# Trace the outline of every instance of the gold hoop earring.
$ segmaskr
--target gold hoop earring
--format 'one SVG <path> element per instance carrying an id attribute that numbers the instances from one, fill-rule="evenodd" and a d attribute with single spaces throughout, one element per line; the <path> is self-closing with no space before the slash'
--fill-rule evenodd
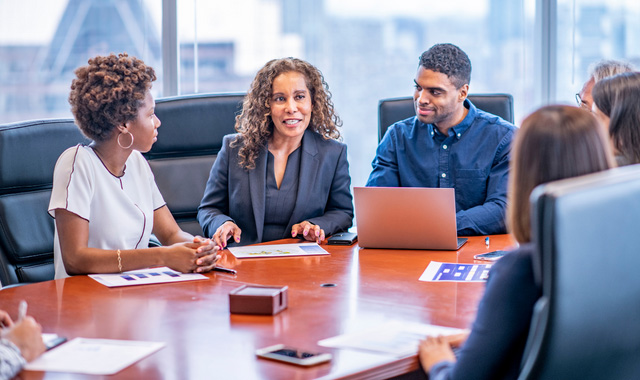
<path id="1" fill-rule="evenodd" d="M 126 134 L 129 134 L 131 137 L 131 141 L 129 145 L 125 147 L 125 145 L 124 147 L 120 141 L 120 138 L 123 134 L 121 131 L 117 138 L 117 144 L 123 149 L 129 149 L 133 144 L 134 140 L 134 136 L 128 131 L 126 131 Z"/>

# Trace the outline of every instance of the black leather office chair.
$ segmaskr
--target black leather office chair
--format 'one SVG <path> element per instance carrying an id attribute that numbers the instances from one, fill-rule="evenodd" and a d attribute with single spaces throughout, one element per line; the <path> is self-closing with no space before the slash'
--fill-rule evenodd
<path id="1" fill-rule="evenodd" d="M 50 119 L 0 125 L 0 281 L 3 286 L 19 283 L 44 281 L 54 278 L 53 253 L 54 221 L 47 212 L 52 184 L 54 166 L 60 154 L 66 149 L 79 143 L 89 143 L 71 119 Z M 156 113 L 162 122 L 159 132 L 160 137 L 150 152 L 145 154 L 154 173 L 157 184 L 176 220 L 185 231 L 200 235 L 202 231 L 196 219 L 197 209 L 201 200 L 211 167 L 221 146 L 223 135 L 234 132 L 235 115 L 240 111 L 244 94 L 206 94 L 157 99 Z"/>
<path id="2" fill-rule="evenodd" d="M 389 126 L 396 122 L 415 115 L 415 111 L 412 97 L 401 97 L 399 98 L 392 98 L 380 100 L 378 108 L 378 139 L 381 140 Z M 514 121 L 513 98 L 510 94 L 471 94 L 467 97 L 477 108 L 496 115 L 511 123 Z"/>
<path id="3" fill-rule="evenodd" d="M 202 229 L 197 221 L 197 210 L 203 196 L 210 171 L 217 154 L 221 148 L 224 135 L 234 133 L 235 117 L 241 111 L 244 94 L 202 94 L 164 98 L 156 100 L 156 114 L 161 121 L 158 140 L 145 155 L 154 174 L 157 185 L 175 219 L 183 230 L 195 235 L 203 235 Z"/>
<path id="4" fill-rule="evenodd" d="M 543 287 L 543 295 L 536 305 L 532 326 L 523 362 L 522 379 L 640 379 L 640 276 L 638 272 L 640 260 L 640 164 L 610 171 L 548 184 L 536 189 L 532 195 L 532 225 L 533 239 L 537 246 L 535 272 Z"/>
<path id="5" fill-rule="evenodd" d="M 72 119 L 51 119 L 47 120 L 29 121 L 0 125 L 0 281 L 3 286 L 19 283 L 35 282 L 54 279 L 53 254 L 54 220 L 48 213 L 54 166 L 59 156 L 65 149 L 82 142 L 88 142 L 75 125 Z"/>

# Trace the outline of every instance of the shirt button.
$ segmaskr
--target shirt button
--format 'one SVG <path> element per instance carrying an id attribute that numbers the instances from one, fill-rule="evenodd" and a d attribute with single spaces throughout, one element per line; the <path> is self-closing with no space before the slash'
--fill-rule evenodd
<path id="1" fill-rule="evenodd" d="M 442 173 L 441 177 L 442 176 L 444 178 L 446 178 L 446 173 Z"/>
<path id="2" fill-rule="evenodd" d="M 447 149 L 447 145 L 446 144 L 442 146 L 444 150 L 445 149 L 446 150 Z"/>
<path id="3" fill-rule="evenodd" d="M 461 136 L 460 132 L 459 134 L 458 132 L 457 137 L 460 138 Z"/>

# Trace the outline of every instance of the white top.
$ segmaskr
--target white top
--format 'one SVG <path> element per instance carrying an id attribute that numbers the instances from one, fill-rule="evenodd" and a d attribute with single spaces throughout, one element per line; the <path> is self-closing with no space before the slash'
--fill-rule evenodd
<path id="1" fill-rule="evenodd" d="M 112 175 L 90 146 L 79 145 L 68 149 L 59 157 L 54 170 L 53 186 L 49 208 L 50 215 L 55 218 L 55 209 L 65 209 L 90 222 L 88 246 L 101 249 L 113 250 L 114 263 L 117 259 L 115 250 L 147 248 L 153 226 L 153 211 L 166 205 L 156 185 L 153 174 L 147 162 L 140 152 L 134 150 L 125 163 L 125 175 L 118 177 Z M 54 244 L 55 279 L 69 277 L 63 264 L 57 228 L 56 228 Z"/>

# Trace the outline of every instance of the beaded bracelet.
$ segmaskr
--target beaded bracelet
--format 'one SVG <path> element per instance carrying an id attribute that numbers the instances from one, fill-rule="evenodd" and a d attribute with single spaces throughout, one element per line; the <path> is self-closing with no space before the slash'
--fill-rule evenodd
<path id="1" fill-rule="evenodd" d="M 121 274 L 122 272 L 122 265 L 121 256 L 121 252 L 118 248 L 117 253 L 118 265 L 118 269 Z"/>

